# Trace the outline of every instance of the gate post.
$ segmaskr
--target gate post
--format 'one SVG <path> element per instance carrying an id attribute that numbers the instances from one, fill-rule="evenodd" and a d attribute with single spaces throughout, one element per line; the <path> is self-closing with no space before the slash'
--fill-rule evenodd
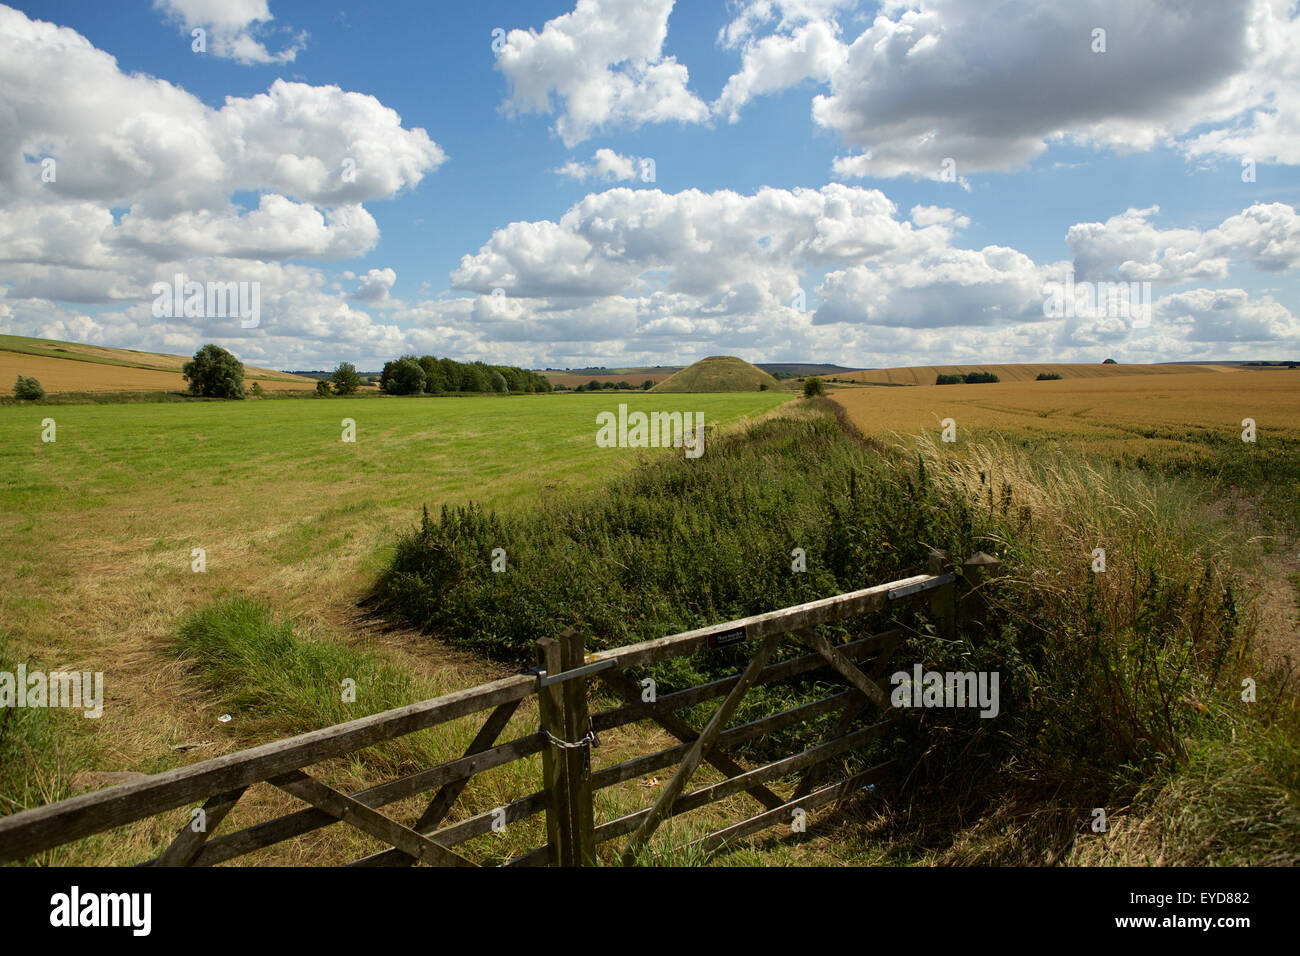
<path id="1" fill-rule="evenodd" d="M 951 582 L 933 591 L 929 605 L 930 616 L 934 621 L 938 634 L 949 640 L 954 639 L 957 633 L 956 596 L 955 582 Z M 933 549 L 929 553 L 928 570 L 931 575 L 943 575 L 952 572 L 953 568 L 949 553 L 941 550 Z"/>
<path id="2" fill-rule="evenodd" d="M 543 786 L 547 794 L 547 836 L 554 862 L 561 866 L 595 865 L 594 812 L 590 778 L 590 751 L 595 739 L 589 735 L 590 725 L 586 698 L 587 678 L 583 676 L 548 684 L 538 689 L 541 730 L 548 736 L 543 755 Z M 543 638 L 537 642 L 537 665 L 551 678 L 583 665 L 584 641 L 576 630 L 568 627 L 559 639 Z"/>
<path id="3" fill-rule="evenodd" d="M 547 739 L 543 752 L 543 788 L 547 794 L 546 811 L 547 840 L 551 850 L 553 862 L 557 865 L 572 865 L 565 855 L 573 842 L 568 833 L 569 826 L 568 801 L 565 791 L 564 767 L 561 753 L 552 742 L 556 739 L 563 740 L 565 734 L 560 685 L 540 686 L 537 690 L 540 726 Z M 548 675 L 556 674 L 562 670 L 560 643 L 552 638 L 541 638 L 536 643 L 538 667 Z"/>
<path id="4" fill-rule="evenodd" d="M 573 866 L 595 866 L 594 811 L 591 783 L 591 758 L 595 739 L 591 729 L 587 701 L 588 678 L 584 676 L 565 681 L 561 687 L 566 741 L 586 741 L 583 746 L 564 750 L 566 781 L 565 790 L 569 804 L 570 836 L 573 842 L 571 853 Z M 560 635 L 561 665 L 566 672 L 583 666 L 585 651 L 583 636 L 574 628 L 568 628 Z"/>

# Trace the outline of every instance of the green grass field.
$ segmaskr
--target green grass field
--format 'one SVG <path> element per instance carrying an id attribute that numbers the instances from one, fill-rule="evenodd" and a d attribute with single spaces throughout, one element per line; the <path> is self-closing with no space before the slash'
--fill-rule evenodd
<path id="1" fill-rule="evenodd" d="M 52 712 L 49 717 L 70 743 L 44 751 L 21 793 L 0 783 L 0 813 L 69 795 L 73 775 L 83 770 L 156 772 L 262 741 L 251 721 L 216 722 L 220 702 L 189 679 L 173 648 L 180 623 L 214 600 L 237 596 L 262 601 L 320 640 L 374 644 L 356 609 L 400 532 L 418 523 L 422 506 L 477 501 L 505 510 L 533 508 L 550 496 L 568 496 L 631 467 L 642 456 L 671 452 L 596 447 L 596 415 L 626 402 L 633 410 L 702 411 L 708 424 L 723 427 L 779 406 L 789 395 L 758 394 L 692 396 L 625 394 L 442 398 L 377 398 L 155 404 L 0 407 L 0 577 L 0 652 L 48 668 L 104 671 L 105 715 L 95 722 Z M 383 651 L 439 693 L 471 686 L 501 673 L 480 660 L 394 637 Z M 210 748 L 181 754 L 171 745 L 194 740 L 215 742 Z M 340 442 L 344 417 L 356 421 L 356 442 Z M 42 420 L 55 419 L 56 442 L 42 443 Z M 206 572 L 190 569 L 195 548 L 206 551 Z"/>

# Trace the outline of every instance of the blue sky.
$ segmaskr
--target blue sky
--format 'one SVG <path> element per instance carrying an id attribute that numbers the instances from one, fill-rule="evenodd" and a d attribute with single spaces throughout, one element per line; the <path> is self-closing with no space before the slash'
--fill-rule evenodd
<path id="1" fill-rule="evenodd" d="M 182 353 L 214 340 L 254 364 L 313 369 L 349 359 L 368 369 L 406 351 L 542 367 L 676 363 L 721 353 L 758 361 L 832 361 L 859 367 L 970 361 L 1139 361 L 1296 357 L 1299 352 L 1300 26 L 1291 0 L 1229 0 L 1188 14 L 1179 3 L 1090 0 L 1062 4 L 933 2 L 584 0 L 518 3 L 306 3 L 281 0 L 138 0 L 134 2 L 14 2 L 0 11 L 0 331 Z M 222 314 L 158 315 L 156 285 L 179 274 L 196 283 L 257 283 L 257 323 Z M 1047 291 L 1069 275 L 1073 283 L 1124 282 L 1122 299 L 1046 315 Z"/>

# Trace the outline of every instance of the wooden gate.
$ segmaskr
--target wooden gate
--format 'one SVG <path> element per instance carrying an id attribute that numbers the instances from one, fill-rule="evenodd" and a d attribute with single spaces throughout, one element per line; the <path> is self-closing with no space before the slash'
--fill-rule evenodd
<path id="1" fill-rule="evenodd" d="M 950 633 L 978 610 L 974 592 L 985 575 L 996 571 L 997 560 L 977 554 L 955 575 L 945 555 L 934 553 L 928 573 L 780 610 L 589 655 L 576 631 L 538 642 L 536 669 L 522 674 L 0 818 L 0 863 L 19 860 L 49 848 L 201 801 L 203 827 L 186 825 L 162 852 L 141 864 L 159 866 L 213 865 L 342 822 L 382 841 L 389 848 L 355 860 L 351 865 L 476 865 L 454 848 L 503 825 L 545 813 L 547 843 L 510 861 L 509 865 L 593 865 L 601 844 L 626 837 L 615 858 L 629 865 L 663 821 L 732 795 L 745 794 L 759 805 L 757 813 L 694 841 L 707 852 L 850 795 L 883 777 L 888 764 L 873 766 L 829 783 L 820 775 L 828 762 L 859 750 L 885 732 L 893 715 L 880 673 L 907 633 L 899 627 L 833 645 L 816 627 L 926 601 L 931 622 Z M 488 715 L 462 756 L 357 792 L 343 793 L 303 769 L 458 718 L 484 712 Z M 476 774 L 540 753 L 542 757 L 542 787 L 497 809 L 447 823 L 458 798 Z M 753 654 L 739 673 L 659 696 L 649 694 L 627 672 L 684 655 L 715 653 L 725 647 Z M 827 672 L 844 686 L 837 692 L 739 725 L 729 724 L 746 693 L 756 686 Z M 593 767 L 600 736 L 640 721 L 652 721 L 679 741 L 676 745 L 612 765 Z M 833 714 L 838 716 L 830 729 L 791 754 L 748 769 L 730 752 L 735 746 Z M 226 834 L 215 834 L 223 819 L 251 786 L 264 783 L 289 793 L 307 806 Z M 594 795 L 605 788 L 676 766 L 650 807 L 612 819 L 596 820 Z M 538 732 L 504 742 L 497 741 L 522 703 L 535 694 L 540 721 Z M 382 807 L 429 792 L 433 794 L 419 817 L 405 824 L 379 811 Z M 702 729 L 690 725 L 679 713 L 720 697 L 721 701 Z M 597 682 L 622 703 L 591 713 L 588 702 Z M 692 776 L 706 761 L 725 779 L 689 790 Z M 807 652 L 772 660 L 779 644 L 793 639 Z M 785 781 L 785 796 L 771 788 Z"/>

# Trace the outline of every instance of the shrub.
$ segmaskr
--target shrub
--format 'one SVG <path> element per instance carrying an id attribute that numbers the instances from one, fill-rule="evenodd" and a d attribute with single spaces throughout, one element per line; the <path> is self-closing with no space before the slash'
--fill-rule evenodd
<path id="1" fill-rule="evenodd" d="M 808 398 L 825 395 L 825 388 L 821 379 L 815 376 L 807 378 L 804 382 L 803 391 L 804 397 Z"/>
<path id="2" fill-rule="evenodd" d="M 1113 358 L 1108 358 L 1101 364 L 1109 365 L 1113 365 L 1118 364 Z"/>
<path id="3" fill-rule="evenodd" d="M 332 374 L 333 388 L 336 395 L 354 395 L 360 384 L 360 378 L 352 363 L 340 362 Z"/>
<path id="4" fill-rule="evenodd" d="M 942 373 L 936 376 L 936 385 L 962 384 L 965 380 L 963 375 L 959 374 L 944 374 Z"/>
<path id="5" fill-rule="evenodd" d="M 244 366 L 232 353 L 214 344 L 207 344 L 198 350 L 191 361 L 184 364 L 182 371 L 183 376 L 189 383 L 189 392 L 204 397 L 228 399 L 244 399 L 246 394 L 244 384 Z"/>
<path id="6" fill-rule="evenodd" d="M 265 394 L 265 390 L 260 382 L 254 382 L 249 391 L 252 396 L 256 398 L 262 398 Z"/>
<path id="7" fill-rule="evenodd" d="M 329 382 L 324 379 L 317 379 L 315 387 L 315 395 L 320 396 L 329 397 L 332 393 Z"/>
<path id="8" fill-rule="evenodd" d="M 1061 380 L 1062 376 L 1058 373 L 1052 372 L 1042 372 L 1036 377 L 1036 381 Z"/>
<path id="9" fill-rule="evenodd" d="M 45 391 L 37 379 L 18 375 L 14 390 L 14 396 L 19 399 L 26 400 L 42 400 L 45 396 Z"/>

